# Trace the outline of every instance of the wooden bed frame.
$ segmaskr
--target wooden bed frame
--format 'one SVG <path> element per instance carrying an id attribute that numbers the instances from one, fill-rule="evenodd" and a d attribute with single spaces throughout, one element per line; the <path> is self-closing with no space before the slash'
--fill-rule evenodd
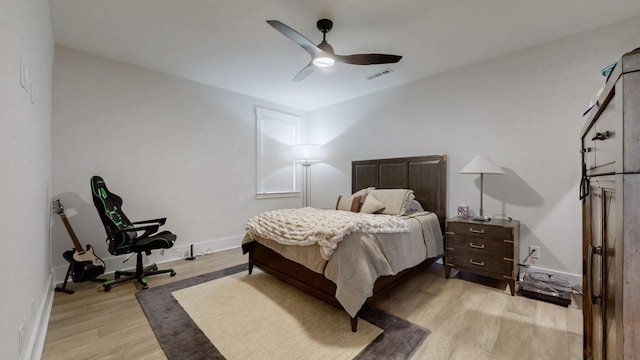
<path id="1" fill-rule="evenodd" d="M 356 161 L 352 161 L 352 192 L 372 186 L 379 189 L 392 188 L 412 189 L 416 198 L 424 208 L 437 214 L 443 234 L 446 215 L 446 196 L 447 192 L 446 179 L 446 155 L 432 155 L 426 156 Z M 284 257 L 269 248 L 254 241 L 243 245 L 243 253 L 249 253 L 249 271 L 251 275 L 254 265 L 271 275 L 337 307 L 343 308 L 335 297 L 336 285 L 324 276 Z M 412 268 L 406 269 L 393 276 L 383 276 L 377 279 L 374 285 L 373 295 L 367 299 L 366 304 L 372 301 L 415 270 L 424 265 L 431 264 L 442 256 L 427 259 L 422 263 Z M 357 329 L 357 317 L 351 317 L 351 327 L 354 333 Z"/>

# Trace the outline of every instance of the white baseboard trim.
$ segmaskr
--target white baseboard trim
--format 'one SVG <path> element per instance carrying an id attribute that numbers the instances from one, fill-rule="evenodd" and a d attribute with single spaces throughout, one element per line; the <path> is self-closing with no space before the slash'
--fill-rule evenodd
<path id="1" fill-rule="evenodd" d="M 242 239 L 244 235 L 239 235 L 231 237 L 204 241 L 193 244 L 193 250 L 194 256 L 198 256 L 207 255 L 219 251 L 240 247 Z M 154 262 L 159 264 L 185 258 L 190 256 L 190 252 L 191 244 L 181 244 L 175 245 L 170 249 L 164 249 L 153 251 L 152 255 L 145 258 L 145 263 Z M 126 270 L 135 268 L 135 252 L 132 257 L 127 261 L 123 263 L 123 261 L 130 257 L 132 254 L 113 256 L 101 259 L 105 262 L 106 274 L 111 274 L 117 269 Z M 61 284 L 64 280 L 69 265 L 67 264 L 54 267 L 53 271 L 54 279 L 54 284 Z M 71 278 L 68 283 L 72 283 Z"/>
<path id="2" fill-rule="evenodd" d="M 43 293 L 43 298 L 39 306 L 34 320 L 31 334 L 29 339 L 27 348 L 24 354 L 24 359 L 36 360 L 41 359 L 46 337 L 54 296 L 54 291 L 53 274 L 51 272 L 47 281 L 47 285 Z"/>
<path id="3" fill-rule="evenodd" d="M 198 243 L 193 243 L 193 255 L 196 256 L 208 255 L 214 252 L 240 247 L 242 239 L 244 235 L 238 236 L 212 240 Z M 186 245 L 174 246 L 175 251 L 180 255 L 179 258 L 185 258 L 191 255 L 190 250 L 191 244 L 184 244 Z"/>

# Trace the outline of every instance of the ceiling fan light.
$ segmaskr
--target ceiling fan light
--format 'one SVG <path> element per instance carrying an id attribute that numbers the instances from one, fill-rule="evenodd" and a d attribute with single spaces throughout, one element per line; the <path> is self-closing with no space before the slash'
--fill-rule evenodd
<path id="1" fill-rule="evenodd" d="M 329 67 L 334 65 L 335 63 L 335 59 L 329 56 L 325 55 L 321 56 L 319 56 L 314 58 L 312 62 L 315 66 L 322 67 Z"/>

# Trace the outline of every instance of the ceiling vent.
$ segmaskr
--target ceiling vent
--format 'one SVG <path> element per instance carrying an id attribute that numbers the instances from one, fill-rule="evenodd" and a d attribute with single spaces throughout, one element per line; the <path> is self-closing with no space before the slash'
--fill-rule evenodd
<path id="1" fill-rule="evenodd" d="M 379 72 L 369 76 L 367 76 L 366 80 L 371 80 L 393 72 L 393 70 L 389 68 L 387 68 Z"/>

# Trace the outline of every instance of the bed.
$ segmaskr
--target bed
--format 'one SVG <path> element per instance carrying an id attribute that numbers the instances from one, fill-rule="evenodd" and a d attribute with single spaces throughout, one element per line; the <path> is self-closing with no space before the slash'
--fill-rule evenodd
<path id="1" fill-rule="evenodd" d="M 417 202 L 424 208 L 425 212 L 416 212 L 409 216 L 402 216 L 403 221 L 410 230 L 410 234 L 365 234 L 355 231 L 345 236 L 327 260 L 317 246 L 287 246 L 249 231 L 242 243 L 243 252 L 249 254 L 249 274 L 255 265 L 266 273 L 276 277 L 322 300 L 344 309 L 350 315 L 352 331 L 356 332 L 359 309 L 390 289 L 420 267 L 433 263 L 443 255 L 443 244 L 442 237 L 446 215 L 446 155 L 431 155 L 427 156 L 352 161 L 352 193 L 357 193 L 363 189 L 410 189 Z M 373 243 L 386 249 L 395 246 L 389 253 L 406 253 L 410 257 L 394 261 L 393 256 L 373 254 L 391 262 L 388 267 L 367 264 L 367 254 L 372 253 L 371 246 L 363 243 Z M 413 245 L 391 245 L 389 244 L 406 244 L 398 238 L 424 236 L 424 250 Z M 347 280 L 339 280 L 340 274 L 352 271 L 351 267 L 364 268 L 371 273 L 352 273 Z M 308 208 L 296 210 L 302 212 L 318 212 L 322 210 Z M 363 250 L 365 255 L 352 255 Z M 362 298 L 351 300 L 352 294 Z M 360 265 L 350 265 L 351 261 Z M 346 218 L 348 212 L 343 212 Z"/>

